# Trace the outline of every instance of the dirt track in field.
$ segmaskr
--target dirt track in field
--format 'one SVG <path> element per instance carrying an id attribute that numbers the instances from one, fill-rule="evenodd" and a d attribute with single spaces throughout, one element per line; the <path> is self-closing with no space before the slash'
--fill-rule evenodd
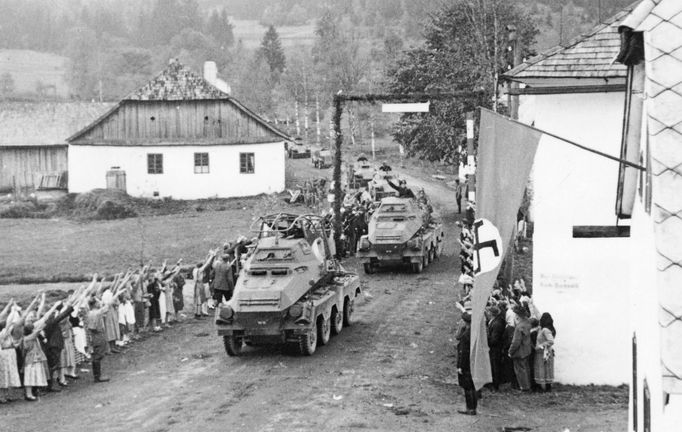
<path id="1" fill-rule="evenodd" d="M 424 186 L 445 221 L 446 245 L 443 256 L 418 276 L 397 268 L 362 277 L 364 294 L 356 306 L 355 322 L 309 358 L 287 353 L 278 348 L 247 347 L 243 357 L 227 358 L 210 320 L 188 320 L 131 346 L 125 353 L 109 356 L 103 365 L 113 380 L 105 384 L 93 384 L 88 373 L 59 395 L 46 395 L 37 403 L 16 402 L 0 407 L 0 431 L 70 431 L 95 430 L 126 431 L 321 431 L 325 430 L 432 431 L 494 431 L 503 426 L 527 426 L 536 431 L 624 431 L 627 423 L 627 390 L 560 388 L 552 395 L 523 395 L 511 392 L 493 394 L 485 392 L 477 418 L 457 414 L 464 403 L 454 367 L 453 331 L 458 315 L 453 305 L 453 282 L 457 276 L 456 217 L 447 187 L 409 178 L 411 185 Z M 344 263 L 348 268 L 360 270 L 353 258 Z"/>

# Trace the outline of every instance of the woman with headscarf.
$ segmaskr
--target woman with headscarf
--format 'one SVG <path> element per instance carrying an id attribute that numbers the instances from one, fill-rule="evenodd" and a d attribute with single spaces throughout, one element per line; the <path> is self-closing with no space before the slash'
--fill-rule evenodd
<path id="1" fill-rule="evenodd" d="M 535 380 L 544 392 L 550 392 L 554 377 L 554 348 L 553 348 L 556 331 L 553 324 L 553 319 L 549 313 L 543 313 L 540 319 L 540 325 L 535 346 L 535 353 L 534 370 Z"/>

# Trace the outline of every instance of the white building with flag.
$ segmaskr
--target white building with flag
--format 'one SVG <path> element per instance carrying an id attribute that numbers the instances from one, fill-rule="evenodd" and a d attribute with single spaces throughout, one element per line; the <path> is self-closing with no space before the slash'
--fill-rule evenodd
<path id="1" fill-rule="evenodd" d="M 558 331 L 556 365 L 556 380 L 565 383 L 618 383 L 622 380 L 630 383 L 630 431 L 677 431 L 682 423 L 682 2 L 675 0 L 642 0 L 612 22 L 620 40 L 615 58 L 625 69 L 622 107 L 601 105 L 598 99 L 584 102 L 584 113 L 563 112 L 564 104 L 555 108 L 564 114 L 564 124 L 551 123 L 549 114 L 533 109 L 525 112 L 521 98 L 521 122 L 482 110 L 479 149 L 478 217 L 493 221 L 501 233 L 504 248 L 509 246 L 514 207 L 520 205 L 520 197 L 507 188 L 519 186 L 502 165 L 513 166 L 517 175 L 525 180 L 530 170 L 529 160 L 534 160 L 533 170 L 535 218 L 534 289 L 537 306 L 553 314 Z M 496 270 L 476 277 L 472 316 L 472 370 L 477 388 L 490 379 L 483 313 Z M 610 206 L 613 226 L 601 225 L 598 217 L 606 217 L 605 206 Z M 571 208 L 586 203 L 596 206 L 592 215 Z M 620 112 L 620 126 L 611 121 L 615 112 Z M 589 215 L 592 225 L 575 225 Z M 572 181 L 573 170 L 581 170 L 581 178 Z M 577 198 L 565 182 L 582 192 Z M 615 187 L 608 195 L 601 182 Z M 602 133 L 608 143 L 594 141 Z M 601 190 L 603 203 L 593 201 Z M 548 269 L 556 269 L 557 274 L 541 274 Z M 613 148 L 614 136 L 618 138 L 618 148 Z M 606 171 L 594 171 L 602 163 Z M 595 190 L 581 188 L 587 183 Z"/>
<path id="2" fill-rule="evenodd" d="M 626 322 L 629 305 L 630 267 L 631 256 L 628 248 L 629 222 L 617 219 L 614 210 L 619 166 L 616 162 L 546 136 L 539 145 L 530 182 L 532 189 L 531 219 L 534 223 L 533 240 L 533 292 L 536 305 L 542 310 L 552 314 L 559 334 L 556 346 L 556 380 L 567 384 L 600 384 L 619 385 L 628 382 L 631 368 L 621 359 L 629 357 L 630 337 Z M 628 68 L 614 61 L 620 49 L 619 25 L 632 11 L 634 4 L 600 24 L 591 31 L 567 43 L 544 52 L 505 74 L 508 80 L 519 82 L 519 121 L 609 155 L 619 156 Z M 588 337 L 597 329 L 605 338 Z"/>

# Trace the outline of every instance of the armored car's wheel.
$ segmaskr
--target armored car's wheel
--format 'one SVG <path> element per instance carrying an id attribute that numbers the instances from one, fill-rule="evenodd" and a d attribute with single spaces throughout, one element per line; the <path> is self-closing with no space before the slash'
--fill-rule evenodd
<path id="1" fill-rule="evenodd" d="M 423 271 L 424 265 L 423 260 L 417 263 L 412 263 L 411 266 L 412 272 L 415 273 L 419 274 L 420 273 Z"/>
<path id="2" fill-rule="evenodd" d="M 366 274 L 373 274 L 374 272 L 374 266 L 370 263 L 363 263 L 364 271 Z"/>
<path id="3" fill-rule="evenodd" d="M 331 333 L 334 335 L 338 335 L 342 331 L 343 327 L 343 314 L 339 313 L 336 307 L 333 307 L 331 314 Z"/>
<path id="4" fill-rule="evenodd" d="M 229 356 L 239 356 L 242 351 L 243 339 L 232 335 L 223 336 L 224 345 L 226 352 Z"/>
<path id="5" fill-rule="evenodd" d="M 318 322 L 318 341 L 319 345 L 325 345 L 329 342 L 331 334 L 331 317 L 325 319 L 321 318 Z"/>
<path id="6" fill-rule="evenodd" d="M 302 355 L 310 356 L 314 354 L 317 346 L 317 336 L 318 332 L 316 327 L 313 327 L 305 334 L 299 336 L 299 350 Z"/>
<path id="7" fill-rule="evenodd" d="M 435 247 L 431 247 L 429 250 L 428 259 L 429 264 L 434 262 L 436 258 L 436 254 Z"/>
<path id="8" fill-rule="evenodd" d="M 349 299 L 351 298 L 347 298 L 344 300 L 343 313 L 343 325 L 347 327 L 352 326 L 353 322 L 354 300 Z"/>

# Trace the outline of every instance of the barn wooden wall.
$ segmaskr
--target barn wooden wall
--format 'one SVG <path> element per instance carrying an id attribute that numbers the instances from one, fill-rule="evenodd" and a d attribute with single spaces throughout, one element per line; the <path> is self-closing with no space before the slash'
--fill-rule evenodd
<path id="1" fill-rule="evenodd" d="M 58 145 L 56 146 L 34 146 L 8 147 L 0 146 L 0 191 L 10 191 L 14 186 L 22 188 L 34 188 L 39 185 L 41 176 L 45 174 L 56 174 L 67 169 L 67 145 Z"/>
<path id="2" fill-rule="evenodd" d="M 169 141 L 185 139 L 199 140 L 204 139 L 232 142 L 242 142 L 257 138 L 279 137 L 241 110 L 229 100 L 198 100 L 194 101 L 124 101 L 121 106 L 84 135 L 72 142 L 77 143 L 112 141 L 136 141 L 140 140 L 159 141 Z"/>

